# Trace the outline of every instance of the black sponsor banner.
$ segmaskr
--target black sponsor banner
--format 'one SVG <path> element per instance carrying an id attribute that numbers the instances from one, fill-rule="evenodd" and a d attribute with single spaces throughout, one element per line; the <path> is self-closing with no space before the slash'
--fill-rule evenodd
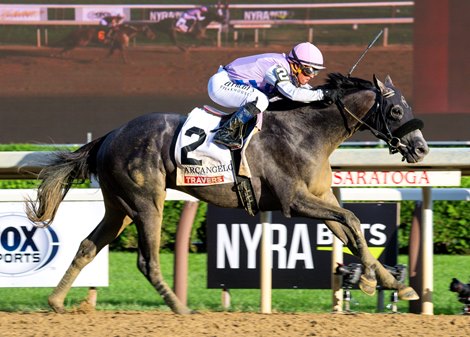
<path id="1" fill-rule="evenodd" d="M 272 239 L 273 275 L 272 273 L 273 288 L 284 289 L 292 288 L 311 289 L 331 289 L 331 256 L 333 235 L 322 221 L 308 218 L 286 218 L 279 212 L 273 212 L 271 225 Z M 262 227 L 259 216 L 251 217 L 243 210 L 221 208 L 209 205 L 207 218 L 208 234 L 208 288 L 259 288 L 260 278 L 260 251 Z M 392 266 L 396 266 L 398 248 L 397 235 L 398 213 L 398 203 L 347 203 L 343 206 L 355 213 L 361 221 L 361 227 L 369 246 L 371 253 L 383 263 Z M 344 253 L 344 264 L 361 262 L 346 249 Z"/>

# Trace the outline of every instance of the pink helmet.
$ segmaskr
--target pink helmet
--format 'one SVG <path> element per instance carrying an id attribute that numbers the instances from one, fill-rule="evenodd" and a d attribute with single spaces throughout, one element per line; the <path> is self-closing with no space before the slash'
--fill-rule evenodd
<path id="1" fill-rule="evenodd" d="M 209 9 L 205 6 L 201 6 L 203 7 L 200 7 L 201 12 L 207 12 L 208 10 Z"/>
<path id="2" fill-rule="evenodd" d="M 288 56 L 288 59 L 293 62 L 318 69 L 326 69 L 323 65 L 323 57 L 321 51 L 317 47 L 312 44 L 308 42 L 304 42 L 295 46 L 290 52 Z"/>

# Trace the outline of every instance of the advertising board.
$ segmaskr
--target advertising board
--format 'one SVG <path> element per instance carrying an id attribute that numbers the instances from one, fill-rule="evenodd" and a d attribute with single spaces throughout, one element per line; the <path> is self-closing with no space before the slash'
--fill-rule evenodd
<path id="1" fill-rule="evenodd" d="M 0 287 L 55 287 L 71 263 L 78 249 L 81 242 L 96 226 L 104 215 L 104 207 L 102 201 L 64 201 L 60 206 L 53 224 L 47 228 L 40 228 L 33 225 L 26 217 L 24 211 L 24 202 L 0 202 Z M 105 247 L 91 263 L 85 267 L 72 286 L 108 286 L 108 247 Z"/>
<path id="2" fill-rule="evenodd" d="M 273 288 L 331 289 L 331 256 L 333 236 L 325 224 L 318 220 L 305 218 L 284 218 L 280 212 L 273 212 L 271 225 L 272 241 L 271 249 L 273 260 L 272 272 Z M 209 205 L 207 218 L 208 230 L 208 288 L 259 288 L 259 280 L 260 244 L 262 227 L 258 216 L 250 218 L 244 210 L 229 210 Z M 361 227 L 372 254 L 384 264 L 395 266 L 397 262 L 397 246 L 398 203 L 350 203 L 343 206 L 355 213 L 361 220 Z M 360 261 L 345 247 L 344 252 L 344 264 L 355 263 Z"/>

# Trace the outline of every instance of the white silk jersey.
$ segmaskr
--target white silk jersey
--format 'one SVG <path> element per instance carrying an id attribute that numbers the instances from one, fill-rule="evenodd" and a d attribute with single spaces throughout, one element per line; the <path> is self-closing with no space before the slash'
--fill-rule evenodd
<path id="1" fill-rule="evenodd" d="M 268 96 L 275 96 L 279 93 L 284 96 L 292 100 L 306 103 L 323 99 L 323 94 L 322 90 L 311 90 L 311 85 L 296 86 L 292 81 L 292 75 L 290 66 L 285 54 L 273 53 L 267 53 L 239 58 L 224 67 L 227 72 L 229 77 L 234 83 L 248 85 L 259 90 Z"/>

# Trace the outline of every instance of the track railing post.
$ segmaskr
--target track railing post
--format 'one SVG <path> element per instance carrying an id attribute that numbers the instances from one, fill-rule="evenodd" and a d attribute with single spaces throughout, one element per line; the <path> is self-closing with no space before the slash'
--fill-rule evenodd
<path id="1" fill-rule="evenodd" d="M 431 187 L 423 187 L 422 190 L 423 194 L 422 225 L 421 229 L 423 234 L 421 235 L 422 241 L 422 292 L 421 296 L 422 302 L 422 314 L 433 315 L 433 304 L 432 300 L 433 290 L 433 212 L 432 189 Z"/>
<path id="2" fill-rule="evenodd" d="M 338 265 L 343 263 L 343 245 L 341 241 L 333 234 L 331 265 L 331 273 L 332 301 L 332 312 L 343 312 L 343 291 L 341 281 L 341 275 L 336 274 L 336 268 Z M 333 192 L 341 207 L 342 206 L 341 189 L 337 187 L 333 187 Z"/>
<path id="3" fill-rule="evenodd" d="M 261 303 L 261 313 L 271 313 L 272 309 L 272 302 L 271 304 L 272 296 L 272 254 L 271 250 L 272 236 L 271 230 L 272 214 L 271 212 L 261 212 L 260 219 L 262 226 L 261 251 L 261 257 L 260 268 L 261 272 L 260 279 Z"/>

